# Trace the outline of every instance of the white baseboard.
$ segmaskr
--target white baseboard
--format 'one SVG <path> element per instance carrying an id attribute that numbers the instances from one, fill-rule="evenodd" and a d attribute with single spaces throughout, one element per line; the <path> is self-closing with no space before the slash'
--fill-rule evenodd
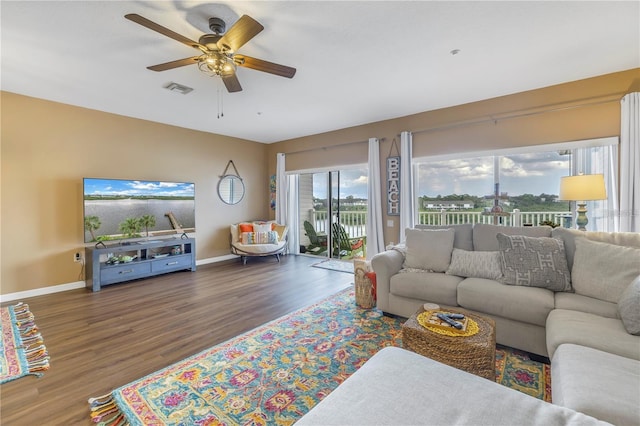
<path id="1" fill-rule="evenodd" d="M 196 261 L 196 265 L 203 265 L 208 264 L 215 263 L 228 260 L 237 259 L 239 256 L 233 254 L 229 254 L 227 255 L 219 256 L 211 258 L 198 260 Z"/>
<path id="2" fill-rule="evenodd" d="M 33 297 L 60 292 L 84 288 L 86 284 L 83 280 L 71 283 L 63 284 L 52 286 L 44 287 L 36 289 L 0 295 L 0 302 L 6 302 L 18 300 Z"/>
<path id="3" fill-rule="evenodd" d="M 77 289 L 86 287 L 84 280 L 70 283 L 51 286 L 30 290 L 0 295 L 0 303 L 8 302 L 33 297 Z M 227 255 L 204 259 L 196 261 L 196 265 L 204 265 L 238 258 L 238 255 L 229 254 Z"/>

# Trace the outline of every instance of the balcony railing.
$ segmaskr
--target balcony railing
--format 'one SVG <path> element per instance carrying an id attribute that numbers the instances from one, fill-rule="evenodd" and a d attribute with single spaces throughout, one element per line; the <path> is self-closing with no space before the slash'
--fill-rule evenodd
<path id="1" fill-rule="evenodd" d="M 430 225 L 449 225 L 469 223 L 473 224 L 478 223 L 492 224 L 497 223 L 506 226 L 538 226 L 541 222 L 550 221 L 565 227 L 571 227 L 571 211 L 522 212 L 516 209 L 510 215 L 499 217 L 498 221 L 494 221 L 494 217 L 490 215 L 483 215 L 482 212 L 440 211 L 419 212 L 418 223 Z M 343 211 L 339 213 L 340 221 L 349 235 L 354 237 L 366 235 L 366 211 Z M 311 223 L 314 223 L 317 232 L 327 233 L 327 211 L 310 211 Z"/>

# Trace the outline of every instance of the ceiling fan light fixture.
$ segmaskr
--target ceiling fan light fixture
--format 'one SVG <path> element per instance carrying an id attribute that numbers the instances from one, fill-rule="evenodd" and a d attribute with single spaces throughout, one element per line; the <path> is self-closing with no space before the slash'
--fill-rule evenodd
<path id="1" fill-rule="evenodd" d="M 225 55 L 214 52 L 202 55 L 198 60 L 198 67 L 200 71 L 210 76 L 220 76 L 229 74 L 235 72 L 236 66 L 233 60 Z"/>

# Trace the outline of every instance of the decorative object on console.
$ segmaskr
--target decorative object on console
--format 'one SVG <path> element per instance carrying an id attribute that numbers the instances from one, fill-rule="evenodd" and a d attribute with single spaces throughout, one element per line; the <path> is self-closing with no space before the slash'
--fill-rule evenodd
<path id="1" fill-rule="evenodd" d="M 578 206 L 576 223 L 581 231 L 585 231 L 588 220 L 586 215 L 587 211 L 586 205 L 586 201 L 599 200 L 603 200 L 607 198 L 603 173 L 599 174 L 587 175 L 582 174 L 574 176 L 566 176 L 561 178 L 559 200 L 576 201 Z"/>
<path id="2" fill-rule="evenodd" d="M 242 200 L 245 194 L 245 188 L 244 183 L 238 172 L 236 167 L 232 160 L 229 160 L 222 175 L 220 177 L 217 188 L 219 198 L 226 204 L 232 205 L 237 204 Z M 234 168 L 235 174 L 227 172 L 230 166 Z"/>

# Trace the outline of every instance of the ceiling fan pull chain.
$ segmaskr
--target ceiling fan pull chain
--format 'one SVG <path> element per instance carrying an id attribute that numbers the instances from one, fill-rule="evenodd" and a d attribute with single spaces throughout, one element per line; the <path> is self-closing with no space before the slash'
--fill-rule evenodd
<path id="1" fill-rule="evenodd" d="M 218 83 L 217 92 L 217 108 L 218 112 L 217 117 L 219 119 L 223 117 L 224 117 L 224 113 L 223 108 L 224 110 L 223 101 L 223 94 L 220 88 L 220 83 Z"/>

